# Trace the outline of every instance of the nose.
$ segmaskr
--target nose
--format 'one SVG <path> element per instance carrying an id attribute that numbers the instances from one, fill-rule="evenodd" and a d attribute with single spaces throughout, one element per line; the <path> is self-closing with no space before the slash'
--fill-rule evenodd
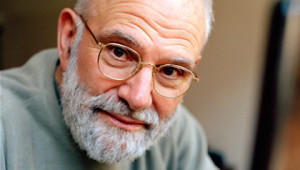
<path id="1" fill-rule="evenodd" d="M 152 104 L 152 93 L 153 89 L 152 78 L 152 67 L 146 67 L 144 66 L 138 73 L 131 78 L 127 80 L 124 84 L 122 84 L 118 90 L 118 94 L 120 98 L 122 98 L 127 101 L 131 109 L 135 110 L 139 110 L 150 107 Z"/>

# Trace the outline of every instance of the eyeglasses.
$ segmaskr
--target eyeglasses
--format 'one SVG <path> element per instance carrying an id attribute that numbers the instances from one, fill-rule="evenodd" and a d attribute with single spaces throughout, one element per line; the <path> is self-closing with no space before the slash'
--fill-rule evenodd
<path id="1" fill-rule="evenodd" d="M 153 81 L 153 85 L 155 92 L 164 97 L 169 98 L 174 98 L 182 96 L 191 87 L 193 80 L 198 82 L 200 80 L 195 73 L 188 69 L 184 67 L 178 65 L 172 64 L 166 64 L 158 66 L 158 67 L 150 63 L 146 63 L 142 62 L 141 57 L 136 51 L 131 48 L 121 44 L 117 43 L 108 43 L 104 44 L 98 41 L 85 20 L 81 15 L 79 15 L 85 26 L 92 36 L 96 43 L 100 46 L 100 50 L 98 56 L 97 62 L 99 71 L 106 77 L 113 80 L 118 80 L 120 81 L 128 79 L 132 77 L 142 69 L 146 65 L 153 67 L 153 73 L 152 71 Z"/>

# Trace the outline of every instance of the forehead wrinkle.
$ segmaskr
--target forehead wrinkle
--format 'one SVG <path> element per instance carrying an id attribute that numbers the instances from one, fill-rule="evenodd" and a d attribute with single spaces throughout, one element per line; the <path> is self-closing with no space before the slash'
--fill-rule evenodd
<path id="1" fill-rule="evenodd" d="M 139 18 L 141 18 L 146 21 L 151 27 L 156 28 L 161 31 L 155 31 L 161 34 L 159 35 L 164 38 L 169 38 L 175 35 L 175 34 L 179 35 L 183 35 L 182 36 L 178 36 L 178 38 L 187 39 L 185 40 L 189 41 L 188 38 L 185 38 L 187 34 L 191 35 L 194 40 L 194 41 L 198 42 L 199 41 L 197 37 L 197 35 L 204 35 L 205 27 L 203 27 L 203 31 L 199 30 L 200 26 L 197 27 L 193 22 L 189 22 L 189 20 L 184 20 L 172 17 L 169 17 L 173 15 L 169 15 L 163 12 L 155 10 L 144 4 L 138 4 L 145 7 L 156 13 L 156 17 L 153 18 L 153 20 L 148 19 L 147 15 L 143 15 Z M 186 29 L 178 28 L 174 28 L 175 25 L 184 25 Z M 163 32 L 164 31 L 173 32 L 173 34 L 165 34 L 159 32 Z M 173 25 L 169 24 L 171 23 L 175 23 Z M 193 33 L 194 30 L 197 33 Z M 188 16 L 184 18 L 188 18 Z M 132 11 L 128 11 L 131 12 L 132 14 Z"/>
<path id="2" fill-rule="evenodd" d="M 123 23 L 119 23 L 125 25 L 126 25 L 132 28 L 136 28 L 142 31 L 142 32 L 146 34 L 149 39 L 149 40 L 154 41 L 153 37 L 151 36 L 151 32 L 157 32 L 151 27 L 144 27 L 140 25 L 142 24 L 137 24 L 133 22 L 131 22 L 127 20 Z M 139 20 L 139 23 L 144 22 L 142 23 L 146 23 L 145 20 L 144 20 L 137 15 L 132 14 L 124 12 L 119 12 L 115 14 L 123 15 L 121 16 L 127 15 L 133 17 L 138 20 Z"/>
<path id="3" fill-rule="evenodd" d="M 121 13 L 134 16 L 141 19 L 151 27 L 157 29 L 156 31 L 160 36 L 165 38 L 169 38 L 175 34 L 180 35 L 184 35 L 182 36 L 178 36 L 178 38 L 187 39 L 189 39 L 185 37 L 192 37 L 193 41 L 199 43 L 202 39 L 197 38 L 197 35 L 204 35 L 202 32 L 206 30 L 203 27 L 203 31 L 199 30 L 200 25 L 197 27 L 193 22 L 189 22 L 189 20 L 187 20 L 188 16 L 187 16 L 183 19 L 186 21 L 182 21 L 182 18 L 174 18 L 176 17 L 170 18 L 174 15 L 169 15 L 165 13 L 162 11 L 156 10 L 150 7 L 146 4 L 142 4 L 141 2 L 119 2 L 116 4 L 112 5 L 107 9 L 112 11 L 112 12 L 121 10 L 120 9 L 120 5 L 126 8 L 122 8 L 122 12 L 117 13 Z M 174 28 L 175 25 L 184 25 L 186 29 L 178 28 Z M 149 15 L 147 15 L 147 11 L 151 11 L 151 14 L 154 14 L 154 17 L 149 18 Z M 162 33 L 163 31 L 173 32 L 171 35 L 170 33 L 166 34 Z M 135 10 L 130 10 L 132 5 L 136 6 Z M 142 7 L 150 10 L 144 11 L 146 10 L 140 11 L 137 10 L 142 9 Z M 171 25 L 167 23 L 174 23 L 176 24 Z M 187 36 L 187 35 L 191 35 L 192 36 Z M 194 42 L 193 45 L 195 45 Z"/>
<path id="4" fill-rule="evenodd" d="M 203 24 L 203 29 L 200 30 L 200 26 L 196 26 L 196 24 L 188 19 L 192 18 L 191 13 L 185 14 L 185 17 L 181 18 L 176 18 L 175 13 L 174 15 L 170 15 L 166 13 L 163 11 L 155 10 L 149 7 L 148 5 L 144 4 L 137 4 L 146 8 L 155 13 L 155 18 L 154 16 L 153 20 L 148 19 L 147 15 L 140 13 L 144 15 L 141 18 L 147 21 L 151 27 L 156 27 L 158 31 L 156 32 L 160 33 L 160 36 L 164 38 L 169 38 L 175 35 L 179 36 L 177 38 L 187 39 L 185 40 L 190 41 L 185 37 L 190 37 L 195 40 L 194 41 L 194 42 L 198 42 L 200 45 L 200 41 L 204 38 L 197 38 L 197 35 L 204 35 L 205 28 L 204 15 L 200 15 L 202 16 L 204 25 Z M 176 26 L 180 25 L 184 25 L 184 29 L 180 28 L 176 28 L 173 26 L 177 25 Z M 164 34 L 160 32 L 167 31 L 168 31 L 168 34 Z M 196 22 L 200 22 L 201 21 L 198 16 Z M 193 16 L 197 15 L 194 11 L 193 15 L 194 14 Z M 181 12 L 179 16 L 183 16 Z M 171 23 L 175 23 L 173 25 L 169 24 Z M 171 35 L 170 32 L 174 32 Z M 187 36 L 187 35 L 191 35 L 192 36 Z"/>
<path id="5" fill-rule="evenodd" d="M 190 68 L 192 68 L 194 64 L 194 62 L 190 60 L 185 58 L 186 57 L 175 57 L 174 61 L 175 63 L 179 63 Z M 146 28 L 140 26 L 133 23 L 127 22 L 124 23 L 120 23 L 126 25 L 130 27 L 132 27 L 136 29 L 142 30 L 143 34 L 144 32 L 150 40 L 154 41 L 155 40 L 151 38 L 153 37 L 149 34 L 149 31 L 146 31 Z M 166 43 L 167 46 L 178 46 L 182 48 L 182 43 L 180 44 L 179 42 L 173 41 L 171 40 L 176 39 L 176 37 L 174 38 L 168 38 L 170 43 Z M 138 45 L 143 49 L 147 48 L 143 46 L 144 44 L 142 43 Z M 186 39 L 179 39 L 180 41 L 184 41 L 189 43 L 190 42 Z M 142 21 L 140 22 L 145 22 L 145 21 L 134 15 L 133 17 L 136 17 Z M 119 13 L 121 14 L 129 15 L 131 14 L 123 13 Z M 185 45 L 184 49 L 188 50 L 187 51 L 189 50 Z M 156 32 L 153 28 L 149 27 L 150 29 L 155 31 Z M 172 59 L 171 63 L 173 61 Z"/>
<path id="6" fill-rule="evenodd" d="M 191 43 L 192 43 L 192 45 L 196 46 L 196 42 L 200 43 L 199 42 L 199 38 L 197 38 L 197 35 L 201 35 L 200 31 L 194 29 L 194 31 L 198 32 L 196 34 L 192 32 L 193 28 L 189 26 L 193 26 L 193 25 L 186 22 L 185 22 L 180 23 L 184 25 L 190 29 L 184 29 L 186 30 L 180 29 L 172 28 L 166 24 L 165 23 L 167 22 L 162 22 L 154 21 L 153 24 L 161 32 L 168 32 L 168 34 L 166 34 L 160 33 L 160 36 L 164 38 L 175 38 L 182 39 Z M 181 22 L 177 20 L 173 22 Z M 193 43 L 191 42 L 189 41 L 193 41 Z"/>

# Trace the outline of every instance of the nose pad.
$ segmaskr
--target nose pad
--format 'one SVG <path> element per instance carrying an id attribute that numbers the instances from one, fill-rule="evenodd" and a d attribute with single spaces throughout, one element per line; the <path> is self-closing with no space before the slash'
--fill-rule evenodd
<path id="1" fill-rule="evenodd" d="M 157 67 L 153 64 L 149 63 L 145 63 L 143 61 L 140 65 L 140 67 L 136 68 L 135 72 L 136 70 L 136 73 L 138 73 L 145 67 L 143 66 L 147 66 L 147 65 L 152 67 L 152 75 L 153 79 L 156 71 L 157 71 Z"/>
<path id="2" fill-rule="evenodd" d="M 142 67 L 149 65 L 147 66 L 151 66 L 153 70 L 152 71 L 152 75 L 155 75 L 153 74 L 157 69 L 157 68 L 154 64 L 148 63 L 146 63 L 142 62 L 141 64 L 141 68 L 140 66 L 139 71 L 142 69 L 144 68 Z"/>
<path id="3" fill-rule="evenodd" d="M 124 84 L 119 87 L 118 93 L 119 97 L 123 98 L 129 105 L 131 109 L 135 110 L 139 110 L 150 107 L 152 104 L 153 78 L 153 69 L 149 67 L 144 67 L 142 66 L 140 70 L 131 78 L 127 80 Z M 146 64 L 149 65 L 151 64 Z"/>

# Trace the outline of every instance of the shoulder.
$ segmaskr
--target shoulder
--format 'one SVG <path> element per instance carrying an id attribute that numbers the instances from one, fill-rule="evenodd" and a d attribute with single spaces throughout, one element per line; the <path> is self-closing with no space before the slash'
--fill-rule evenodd
<path id="1" fill-rule="evenodd" d="M 55 49 L 48 49 L 50 50 L 45 50 L 38 53 L 31 57 L 23 66 L 9 69 L 8 70 L 0 71 L 1 78 L 0 76 L 1 87 L 7 87 L 6 84 L 16 84 L 31 85 L 31 87 L 34 83 L 38 83 L 38 81 L 37 76 L 41 76 L 41 74 L 45 74 L 46 71 L 54 71 L 53 65 L 54 67 L 58 58 L 57 53 Z"/>
<path id="2" fill-rule="evenodd" d="M 43 93 L 44 90 L 48 90 L 45 88 L 52 85 L 56 61 L 57 61 L 57 54 L 55 48 L 50 50 L 46 50 L 36 54 L 23 66 L 6 70 L 0 72 L 0 81 L 1 103 L 1 112 L 9 108 L 15 108 L 16 106 L 20 106 L 34 98 L 36 94 Z"/>
<path id="3" fill-rule="evenodd" d="M 9 126 L 9 123 L 16 124 L 18 121 L 23 122 L 27 120 L 24 118 L 30 118 L 37 108 L 43 108 L 50 104 L 46 102 L 49 98 L 53 99 L 55 95 L 54 86 L 54 76 L 55 66 L 58 58 L 56 53 L 54 49 L 39 52 L 31 58 L 26 64 L 20 67 L 7 70 L 0 72 L 0 81 L 1 103 L 0 111 L 1 121 L 5 123 L 5 125 Z"/>
<path id="4" fill-rule="evenodd" d="M 14 162 L 19 162 L 19 165 L 27 165 L 28 159 L 34 151 L 32 143 L 46 143 L 45 140 L 50 139 L 45 137 L 55 134 L 50 129 L 56 126 L 61 119 L 59 114 L 60 110 L 55 93 L 54 84 L 54 74 L 56 63 L 58 58 L 55 50 L 47 50 L 34 55 L 26 64 L 21 67 L 11 69 L 0 72 L 0 91 L 1 95 L 0 110 L 0 164 L 4 159 L 8 169 L 15 166 Z M 51 133 L 44 133 L 47 131 L 51 131 Z M 0 165 L 0 169 L 4 167 Z"/>

